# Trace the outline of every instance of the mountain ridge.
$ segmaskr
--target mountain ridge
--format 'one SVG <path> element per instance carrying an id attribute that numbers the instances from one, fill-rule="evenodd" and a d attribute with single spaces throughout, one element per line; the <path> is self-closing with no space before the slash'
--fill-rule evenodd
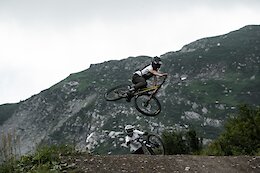
<path id="1" fill-rule="evenodd" d="M 250 25 L 223 35 L 200 39 L 184 46 L 179 51 L 166 53 L 160 56 L 164 63 L 161 70 L 170 74 L 165 84 L 159 92 L 158 97 L 162 105 L 162 112 L 156 117 L 147 117 L 137 112 L 133 106 L 124 101 L 114 102 L 106 102 L 103 97 L 106 90 L 118 84 L 129 82 L 133 71 L 144 66 L 145 64 L 150 63 L 151 57 L 147 56 L 130 57 L 120 60 L 113 60 L 91 65 L 88 69 L 70 75 L 62 81 L 39 93 L 21 102 L 9 111 L 5 111 L 7 105 L 0 105 L 0 117 L 6 116 L 0 123 L 0 132 L 5 133 L 13 131 L 20 137 L 22 145 L 20 149 L 21 153 L 33 151 L 38 144 L 75 143 L 78 148 L 84 150 L 86 137 L 94 131 L 95 142 L 92 149 L 100 153 L 110 153 L 114 154 L 126 152 L 119 146 L 123 141 L 123 128 L 126 123 L 131 123 L 142 129 L 158 133 L 167 130 L 184 130 L 188 128 L 194 128 L 204 139 L 214 139 L 221 131 L 225 120 L 236 112 L 236 106 L 241 103 L 259 105 L 260 95 L 258 89 L 260 85 L 259 69 L 260 59 L 260 25 Z M 184 81 L 179 79 L 185 77 Z"/>

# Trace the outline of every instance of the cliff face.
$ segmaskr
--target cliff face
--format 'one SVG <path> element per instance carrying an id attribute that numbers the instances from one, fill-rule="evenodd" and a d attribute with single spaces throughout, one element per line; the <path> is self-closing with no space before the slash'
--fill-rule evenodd
<path id="1" fill-rule="evenodd" d="M 132 57 L 118 61 L 110 61 L 93 65 L 88 69 L 78 73 L 72 74 L 62 81 L 46 90 L 12 107 L 6 112 L 7 105 L 0 105 L 0 131 L 6 133 L 14 132 L 20 138 L 19 149 L 23 153 L 35 150 L 36 145 L 44 143 L 72 143 L 82 150 L 86 147 L 85 138 L 93 132 L 93 142 L 92 149 L 101 154 L 111 153 L 115 154 L 125 152 L 120 146 L 124 139 L 123 128 L 125 124 L 133 124 L 144 130 L 160 133 L 164 130 L 183 129 L 191 127 L 197 131 L 200 136 L 206 139 L 213 139 L 221 132 L 224 121 L 235 113 L 238 105 L 243 103 L 254 105 L 260 105 L 260 72 L 259 68 L 260 60 L 260 26 L 247 26 L 236 31 L 220 36 L 198 40 L 185 46 L 179 52 L 169 52 L 161 56 L 164 63 L 161 70 L 169 73 L 168 79 L 157 95 L 162 105 L 162 111 L 157 117 L 147 117 L 139 113 L 132 104 L 123 100 L 116 102 L 106 102 L 103 96 L 106 90 L 118 84 L 129 82 L 132 73 L 150 62 L 151 58 L 146 56 Z"/>

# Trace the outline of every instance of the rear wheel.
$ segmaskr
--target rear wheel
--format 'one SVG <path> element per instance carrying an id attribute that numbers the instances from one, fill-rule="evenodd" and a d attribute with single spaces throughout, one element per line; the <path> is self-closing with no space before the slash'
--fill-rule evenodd
<path id="1" fill-rule="evenodd" d="M 135 106 L 138 111 L 143 114 L 149 116 L 155 116 L 159 114 L 161 110 L 161 106 L 160 103 L 156 97 L 152 96 L 147 94 L 148 95 L 139 95 L 135 97 Z"/>
<path id="2" fill-rule="evenodd" d="M 148 135 L 147 139 L 149 147 L 147 148 L 151 155 L 165 155 L 165 148 L 163 142 L 159 136 L 153 134 L 149 134 L 151 135 Z"/>
<path id="3" fill-rule="evenodd" d="M 123 84 L 118 86 L 117 86 L 108 90 L 105 94 L 104 96 L 107 101 L 115 101 L 120 99 L 123 98 L 127 97 L 128 87 L 128 85 L 127 84 Z"/>

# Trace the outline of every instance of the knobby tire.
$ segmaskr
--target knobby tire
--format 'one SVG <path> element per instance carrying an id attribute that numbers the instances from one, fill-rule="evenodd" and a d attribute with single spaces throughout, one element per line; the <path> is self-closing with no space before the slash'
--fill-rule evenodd
<path id="1" fill-rule="evenodd" d="M 159 100 L 154 96 L 152 96 L 150 101 L 149 101 L 147 105 L 147 102 L 150 97 L 150 95 L 148 94 L 144 94 L 142 95 L 137 95 L 134 100 L 135 106 L 136 109 L 141 113 L 147 116 L 154 116 L 158 115 L 161 111 L 161 106 Z M 149 110 L 149 107 L 153 109 L 154 110 Z"/>
<path id="2" fill-rule="evenodd" d="M 155 138 L 157 140 L 157 144 L 159 145 L 158 149 L 160 150 L 160 153 L 154 152 L 156 151 L 155 148 L 152 147 L 147 150 L 149 151 L 151 155 L 165 155 L 165 148 L 164 144 L 162 140 L 159 136 L 153 134 L 149 134 L 147 138 L 148 143 L 150 144 L 154 142 L 153 140 L 152 142 L 152 138 Z"/>
<path id="3" fill-rule="evenodd" d="M 106 92 L 104 96 L 107 101 L 114 101 L 119 100 L 126 97 L 126 94 L 128 90 L 128 86 L 130 85 L 127 84 L 123 84 L 119 85 L 110 89 Z"/>

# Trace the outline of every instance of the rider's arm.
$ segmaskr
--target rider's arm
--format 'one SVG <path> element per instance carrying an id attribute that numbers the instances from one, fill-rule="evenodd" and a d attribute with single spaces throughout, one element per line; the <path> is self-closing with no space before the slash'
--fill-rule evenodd
<path id="1" fill-rule="evenodd" d="M 139 130 L 134 130 L 134 133 L 137 133 L 139 135 L 143 135 L 145 133 Z"/>
<path id="2" fill-rule="evenodd" d="M 135 130 L 133 131 L 139 135 L 148 135 L 148 132 L 145 131 L 145 132 L 137 130 Z"/>
<path id="3" fill-rule="evenodd" d="M 161 76 L 159 77 L 165 76 L 168 74 L 166 73 L 162 73 L 152 69 L 148 70 L 153 74 L 154 74 L 154 85 L 158 84 L 157 83 L 157 76 Z"/>
<path id="4" fill-rule="evenodd" d="M 128 136 L 126 136 L 125 139 L 125 143 L 128 147 L 131 142 L 133 140 Z"/>
<path id="5" fill-rule="evenodd" d="M 167 73 L 161 73 L 155 70 L 152 69 L 148 71 L 152 72 L 151 73 L 157 76 L 161 76 L 160 77 L 167 75 Z"/>

